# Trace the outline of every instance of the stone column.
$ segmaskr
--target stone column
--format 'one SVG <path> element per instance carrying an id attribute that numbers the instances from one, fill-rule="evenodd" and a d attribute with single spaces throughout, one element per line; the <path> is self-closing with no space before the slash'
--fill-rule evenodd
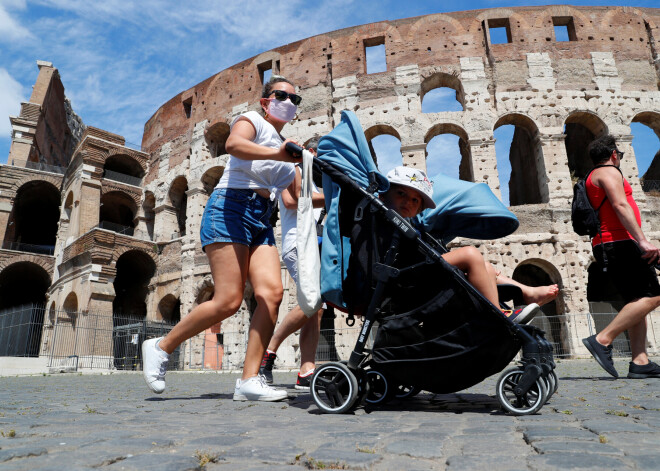
<path id="1" fill-rule="evenodd" d="M 71 235 L 77 238 L 99 224 L 99 215 L 101 195 L 101 182 L 90 177 L 85 179 L 85 173 L 83 170 L 83 178 L 81 188 L 79 212 L 78 226 L 76 233 Z M 84 164 L 83 167 L 91 167 Z"/>
<path id="2" fill-rule="evenodd" d="M 543 159 L 547 178 L 548 200 L 551 207 L 569 208 L 573 193 L 573 183 L 568 163 L 568 157 L 566 151 L 565 142 L 566 134 L 545 135 L 540 134 L 539 137 L 543 154 Z"/>
<path id="3" fill-rule="evenodd" d="M 0 201 L 0 243 L 4 242 L 7 229 L 7 227 L 12 209 L 12 203 L 9 201 L 4 199 Z"/>
<path id="4" fill-rule="evenodd" d="M 629 134 L 615 136 L 617 148 L 625 154 L 621 162 L 620 169 L 624 176 L 631 186 L 633 190 L 633 197 L 641 209 L 646 202 L 646 195 L 643 190 L 638 177 L 639 171 L 636 158 L 632 144 L 633 136 Z"/>
<path id="5" fill-rule="evenodd" d="M 419 169 L 426 172 L 426 144 L 420 144 L 402 145 L 401 150 L 403 165 Z"/>
<path id="6" fill-rule="evenodd" d="M 471 156 L 472 166 L 472 172 L 475 183 L 487 183 L 495 195 L 501 199 L 501 190 L 495 150 L 495 141 L 492 137 L 489 139 L 470 139 L 468 143 Z"/>
<path id="7" fill-rule="evenodd" d="M 177 212 L 173 205 L 168 203 L 155 207 L 154 211 L 155 215 L 154 228 L 155 239 L 159 242 L 169 242 L 173 237 L 172 235 L 179 232 L 177 218 Z"/>

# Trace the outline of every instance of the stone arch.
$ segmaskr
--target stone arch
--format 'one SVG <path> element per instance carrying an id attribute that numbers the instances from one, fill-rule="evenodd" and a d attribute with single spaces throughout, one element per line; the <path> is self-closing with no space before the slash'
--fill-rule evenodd
<path id="1" fill-rule="evenodd" d="M 48 316 L 49 324 L 51 325 L 55 325 L 57 315 L 56 304 L 54 300 L 52 303 L 51 301 L 50 307 L 48 311 Z"/>
<path id="2" fill-rule="evenodd" d="M 28 305 L 45 305 L 47 299 L 46 292 L 51 284 L 51 278 L 50 273 L 42 266 L 32 261 L 14 259 L 5 266 L 0 266 L 0 310 L 15 306 Z"/>
<path id="3" fill-rule="evenodd" d="M 18 190 L 26 184 L 32 182 L 41 182 L 50 183 L 58 192 L 62 182 L 61 177 L 59 178 L 54 176 L 46 175 L 38 175 L 30 174 L 16 181 L 10 186 L 9 190 L 9 194 L 12 198 L 18 191 Z"/>
<path id="4" fill-rule="evenodd" d="M 212 193 L 215 187 L 218 183 L 224 171 L 224 167 L 216 165 L 208 168 L 204 172 L 201 179 L 205 192 L 209 195 Z"/>
<path id="5" fill-rule="evenodd" d="M 532 321 L 546 331 L 547 338 L 554 346 L 555 354 L 562 355 L 570 353 L 570 333 L 564 315 L 566 308 L 564 301 L 560 294 L 557 298 L 541 307 L 543 316 Z M 561 289 L 563 285 L 561 275 L 555 266 L 546 260 L 535 258 L 522 261 L 513 271 L 511 278 L 521 283 L 531 286 L 542 286 L 556 283 Z"/>
<path id="6" fill-rule="evenodd" d="M 181 318 L 181 303 L 180 299 L 173 294 L 166 294 L 159 302 L 157 308 L 157 314 L 159 319 L 167 321 L 171 323 L 177 323 Z"/>
<path id="7" fill-rule="evenodd" d="M 195 300 L 195 305 L 198 305 L 211 299 L 212 299 L 214 291 L 214 284 L 211 275 L 207 276 L 196 285 L 193 292 Z"/>
<path id="8" fill-rule="evenodd" d="M 105 176 L 107 172 L 113 172 L 141 179 L 145 173 L 144 169 L 139 161 L 128 155 L 120 153 L 115 154 L 107 157 L 104 162 L 103 166 L 104 176 Z"/>
<path id="9" fill-rule="evenodd" d="M 113 284 L 115 289 L 115 298 L 113 302 L 113 312 L 115 317 L 125 319 L 145 318 L 147 313 L 146 301 L 150 282 L 156 270 L 156 265 L 152 256 L 144 251 L 130 248 L 117 257 L 115 265 L 116 271 L 115 279 Z"/>
<path id="10" fill-rule="evenodd" d="M 365 130 L 365 134 L 374 163 L 378 166 L 379 164 L 377 154 L 372 141 L 380 136 L 391 136 L 399 141 L 399 149 L 400 147 L 401 139 L 400 135 L 396 129 L 390 125 L 386 124 L 377 124 Z M 385 160 L 381 158 L 381 166 L 386 164 Z M 384 168 L 378 167 L 382 171 L 386 170 Z M 394 163 L 399 164 L 398 160 Z M 402 163 L 402 156 L 401 161 Z"/>
<path id="11" fill-rule="evenodd" d="M 50 181 L 39 179 L 29 179 L 16 190 L 12 210 L 8 219 L 5 240 L 13 244 L 10 248 L 23 251 L 52 254 L 56 240 L 60 216 L 61 196 L 59 189 Z"/>
<path id="12" fill-rule="evenodd" d="M 591 31 L 593 28 L 588 17 L 578 10 L 569 5 L 552 5 L 542 11 L 536 19 L 533 26 L 536 30 L 545 27 L 545 23 L 550 20 L 551 23 L 551 17 L 565 17 L 569 16 L 574 18 L 574 22 L 577 27 L 583 25 Z"/>
<path id="13" fill-rule="evenodd" d="M 471 152 L 468 135 L 462 125 L 456 122 L 444 122 L 435 125 L 428 130 L 425 135 L 424 140 L 426 147 L 427 169 L 431 166 L 433 169 L 433 163 L 431 159 L 437 159 L 438 157 L 429 154 L 429 145 L 434 138 L 443 134 L 452 134 L 458 137 L 458 147 L 460 155 L 460 160 L 458 176 L 461 180 L 470 181 L 474 181 L 474 176 Z M 432 178 L 436 172 L 429 169 L 429 176 Z M 455 178 L 457 175 L 450 175 Z"/>
<path id="14" fill-rule="evenodd" d="M 100 202 L 99 213 L 99 227 L 117 232 L 122 234 L 133 235 L 134 223 L 138 205 L 133 195 L 119 190 L 112 190 L 102 194 Z"/>
<path id="15" fill-rule="evenodd" d="M 133 162 L 126 162 L 126 166 L 127 165 L 134 167 L 136 163 L 141 169 L 142 177 L 146 172 L 147 168 L 146 157 L 142 157 L 139 153 L 130 149 L 123 147 L 118 147 L 113 145 L 107 150 L 104 161 L 104 166 L 108 159 L 112 159 L 116 156 L 123 156 L 119 159 L 126 161 L 126 159 L 130 159 Z"/>
<path id="16" fill-rule="evenodd" d="M 134 247 L 123 245 L 121 246 L 116 246 L 113 253 L 113 257 L 115 260 L 115 265 L 121 256 L 128 252 L 133 251 L 137 251 L 149 257 L 153 263 L 154 267 L 157 265 L 157 260 L 154 252 L 146 250 L 140 247 Z"/>
<path id="17" fill-rule="evenodd" d="M 78 299 L 76 293 L 72 291 L 68 294 L 63 303 L 62 309 L 66 314 L 70 323 L 72 328 L 75 329 L 78 316 L 79 307 L 78 303 Z"/>
<path id="18" fill-rule="evenodd" d="M 583 178 L 593 166 L 587 150 L 590 143 L 596 138 L 608 132 L 607 124 L 594 112 L 578 110 L 570 113 L 564 122 L 565 126 L 565 144 L 568 161 L 569 171 L 570 169 L 572 179 Z"/>
<path id="19" fill-rule="evenodd" d="M 427 28 L 427 32 L 430 32 L 431 27 L 442 24 L 450 25 L 453 30 L 458 34 L 462 34 L 466 33 L 466 30 L 461 22 L 450 16 L 445 14 L 440 13 L 438 14 L 427 15 L 419 18 L 410 29 L 406 39 L 409 41 L 414 42 L 420 34 L 423 28 Z"/>
<path id="20" fill-rule="evenodd" d="M 31 263 L 37 265 L 43 269 L 48 273 L 51 273 L 54 268 L 54 263 L 52 258 L 46 258 L 34 255 L 18 255 L 0 261 L 0 272 L 11 265 L 21 262 L 26 262 Z"/>
<path id="21" fill-rule="evenodd" d="M 642 186 L 645 192 L 651 192 L 655 196 L 660 188 L 658 184 L 660 180 L 660 149 L 655 153 L 647 170 L 641 178 Z M 651 129 L 660 140 L 660 113 L 653 111 L 643 111 L 636 114 L 632 119 L 630 124 L 635 123 L 639 123 L 644 125 Z M 639 161 L 640 156 L 636 155 L 636 157 Z"/>
<path id="22" fill-rule="evenodd" d="M 539 138 L 539 131 L 535 122 L 528 116 L 518 113 L 508 113 L 498 118 L 493 128 L 493 132 L 502 126 L 511 125 L 515 127 L 513 138 L 509 152 L 509 160 L 511 164 L 511 175 L 509 181 L 509 202 L 510 206 L 529 204 L 547 203 L 549 199 L 549 191 L 547 187 L 547 178 L 545 168 L 542 145 Z"/>
<path id="23" fill-rule="evenodd" d="M 230 128 L 228 123 L 221 121 L 220 122 L 216 122 L 206 128 L 204 132 L 205 141 L 210 153 L 211 157 L 214 158 L 218 157 L 227 153 L 225 148 L 225 144 L 230 132 Z"/>
<path id="24" fill-rule="evenodd" d="M 454 90 L 456 93 L 456 99 L 464 111 L 465 109 L 465 93 L 460 78 L 457 76 L 452 74 L 441 72 L 436 72 L 422 80 L 420 88 L 420 102 L 423 104 L 426 94 L 438 88 L 448 88 Z"/>
<path id="25" fill-rule="evenodd" d="M 172 183 L 168 192 L 168 197 L 171 204 L 174 208 L 176 212 L 179 236 L 184 236 L 186 233 L 187 205 L 187 196 L 188 184 L 187 179 L 183 176 L 178 176 Z"/>

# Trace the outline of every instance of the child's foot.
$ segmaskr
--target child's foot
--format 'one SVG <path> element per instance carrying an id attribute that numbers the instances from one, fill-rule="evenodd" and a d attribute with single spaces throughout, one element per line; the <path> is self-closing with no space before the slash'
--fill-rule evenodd
<path id="1" fill-rule="evenodd" d="M 522 290 L 523 292 L 523 299 L 526 304 L 530 304 L 534 303 L 541 306 L 555 299 L 559 292 L 558 285 L 554 284 L 552 285 L 533 287 L 528 287 Z"/>

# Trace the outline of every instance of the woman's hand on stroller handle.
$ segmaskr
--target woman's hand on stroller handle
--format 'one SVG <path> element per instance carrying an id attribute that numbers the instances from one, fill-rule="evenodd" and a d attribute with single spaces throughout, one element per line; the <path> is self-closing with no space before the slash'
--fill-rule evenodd
<path id="1" fill-rule="evenodd" d="M 302 158 L 303 147 L 292 141 L 285 141 L 284 146 L 287 153 L 292 157 L 292 161 L 299 162 Z"/>

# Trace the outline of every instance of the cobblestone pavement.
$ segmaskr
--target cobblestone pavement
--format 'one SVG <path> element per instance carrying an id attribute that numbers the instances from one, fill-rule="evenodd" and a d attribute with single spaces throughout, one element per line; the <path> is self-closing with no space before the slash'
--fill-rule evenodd
<path id="1" fill-rule="evenodd" d="M 560 361 L 557 371 L 560 380 L 558 393 L 535 416 L 517 417 L 503 414 L 493 394 L 497 375 L 461 393 L 435 396 L 426 393 L 373 410 L 358 409 L 353 415 L 320 415 L 310 395 L 293 390 L 296 373 L 276 373 L 275 382 L 290 387 L 291 400 L 278 403 L 232 402 L 233 387 L 237 374 L 168 373 L 168 389 L 161 397 L 150 394 L 140 374 L 68 375 L 0 378 L 0 470 L 73 470 L 90 468 L 162 471 L 196 469 L 219 470 L 341 469 L 416 470 L 436 469 L 545 470 L 573 468 L 586 469 L 660 469 L 660 380 L 612 380 L 591 360 Z M 627 373 L 627 363 L 617 360 L 619 372 Z"/>

